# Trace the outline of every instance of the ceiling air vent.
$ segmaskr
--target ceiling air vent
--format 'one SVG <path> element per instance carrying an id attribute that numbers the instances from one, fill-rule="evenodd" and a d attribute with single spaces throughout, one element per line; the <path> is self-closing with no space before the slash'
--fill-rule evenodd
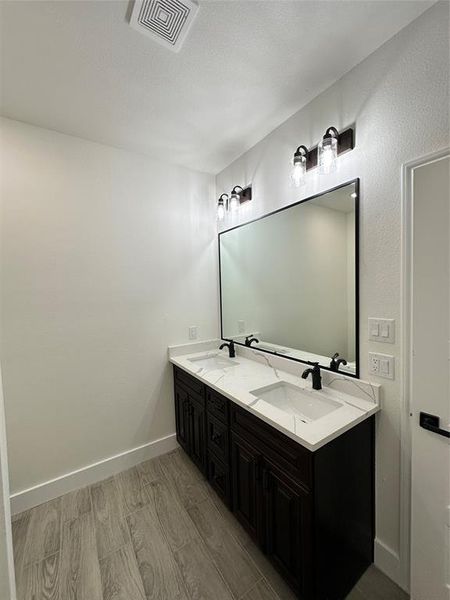
<path id="1" fill-rule="evenodd" d="M 147 35 L 155 41 L 161 44 L 175 52 L 179 51 L 186 37 L 198 10 L 198 5 L 190 0 L 136 0 L 133 9 L 130 24 L 136 30 Z"/>

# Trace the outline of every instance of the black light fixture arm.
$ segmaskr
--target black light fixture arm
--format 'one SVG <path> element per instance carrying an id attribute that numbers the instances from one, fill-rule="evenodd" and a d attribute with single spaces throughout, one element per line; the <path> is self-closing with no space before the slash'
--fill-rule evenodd
<path id="1" fill-rule="evenodd" d="M 303 157 L 307 158 L 308 154 L 308 150 L 306 146 L 302 145 L 300 145 L 295 152 L 294 155 L 293 163 L 294 165 L 302 161 Z"/>
<path id="2" fill-rule="evenodd" d="M 340 139 L 339 138 L 339 133 L 337 129 L 335 127 L 331 126 L 332 127 L 328 127 L 323 138 L 323 139 L 334 138 L 332 137 Z"/>

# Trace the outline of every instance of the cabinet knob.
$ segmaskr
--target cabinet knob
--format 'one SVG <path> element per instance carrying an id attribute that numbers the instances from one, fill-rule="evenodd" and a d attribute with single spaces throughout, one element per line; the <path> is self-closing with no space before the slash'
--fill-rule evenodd
<path id="1" fill-rule="evenodd" d="M 222 433 L 214 433 L 211 437 L 211 441 L 214 442 L 215 442 L 219 441 L 222 437 Z"/>

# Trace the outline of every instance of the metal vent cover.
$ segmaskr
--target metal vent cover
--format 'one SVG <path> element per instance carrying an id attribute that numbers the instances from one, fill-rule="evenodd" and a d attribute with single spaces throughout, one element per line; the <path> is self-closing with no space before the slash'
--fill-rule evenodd
<path id="1" fill-rule="evenodd" d="M 179 51 L 186 37 L 198 10 L 198 5 L 191 0 L 136 0 L 133 9 L 130 21 L 131 26 L 138 31 L 147 35 L 155 41 L 161 44 L 175 52 Z"/>

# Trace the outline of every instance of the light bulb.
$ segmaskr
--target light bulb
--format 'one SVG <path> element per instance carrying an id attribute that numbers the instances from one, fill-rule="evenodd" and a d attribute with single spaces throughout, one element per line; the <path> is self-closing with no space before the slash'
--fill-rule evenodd
<path id="1" fill-rule="evenodd" d="M 302 156 L 302 160 L 298 162 L 294 162 L 292 169 L 291 176 L 292 181 L 295 187 L 299 187 L 300 185 L 304 183 L 304 179 L 306 172 L 306 158 Z"/>
<path id="2" fill-rule="evenodd" d="M 217 212 L 217 217 L 219 221 L 223 220 L 225 215 L 225 210 L 223 202 L 219 201 Z"/>
<path id="3" fill-rule="evenodd" d="M 239 195 L 237 194 L 231 194 L 230 199 L 230 209 L 231 211 L 235 211 L 239 208 L 240 204 Z"/>
<path id="4" fill-rule="evenodd" d="M 327 137 L 324 137 L 318 146 L 318 161 L 320 172 L 323 174 L 333 173 L 336 169 L 337 150 L 338 142 L 337 137 L 331 136 Z"/>

